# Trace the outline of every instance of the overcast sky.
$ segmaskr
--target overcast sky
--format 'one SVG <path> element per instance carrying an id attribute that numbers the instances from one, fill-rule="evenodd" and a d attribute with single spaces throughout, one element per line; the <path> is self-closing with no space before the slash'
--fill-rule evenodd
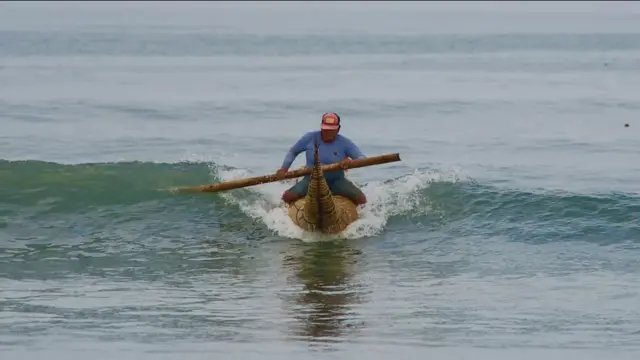
<path id="1" fill-rule="evenodd" d="M 352 10 L 369 8 L 370 9 L 385 9 L 439 11 L 449 11 L 514 12 L 595 12 L 640 13 L 640 2 L 628 1 L 483 1 L 445 1 L 441 2 L 433 1 L 409 1 L 405 2 L 395 1 L 333 1 L 324 2 L 298 1 L 265 1 L 261 2 L 241 1 L 233 1 L 227 2 L 219 1 L 205 2 L 171 1 L 145 2 L 120 2 L 76 1 L 64 2 L 60 1 L 50 2 L 17 2 L 0 2 L 0 9 L 25 8 L 114 8 L 122 7 L 137 8 L 232 8 L 291 9 L 318 8 Z"/>
<path id="2" fill-rule="evenodd" d="M 418 9 L 428 11 L 460 11 L 465 12 L 469 11 L 496 12 L 613 12 L 626 13 L 631 12 L 640 13 L 640 2 L 626 1 L 511 1 L 445 1 L 441 2 L 435 1 L 373 1 L 369 2 L 361 1 L 308 2 L 283 1 L 285 2 L 274 2 L 252 3 L 248 2 L 210 3 L 214 6 L 231 6 L 235 7 L 258 6 L 267 8 L 271 7 L 300 8 L 311 7 L 345 9 L 373 8 L 378 9 Z"/>
<path id="3" fill-rule="evenodd" d="M 640 2 L 606 1 L 529 1 L 525 2 L 509 1 L 466 2 L 458 1 L 443 2 L 425 1 L 358 1 L 348 2 L 268 1 L 258 2 L 240 1 L 230 2 L 214 1 L 188 2 L 184 1 L 132 2 L 74 2 L 25 2 L 0 2 L 0 30 L 50 31 L 84 29 L 107 29 L 125 31 L 140 29 L 188 30 L 192 31 L 263 34 L 317 34 L 332 32 L 371 34 L 500 33 L 526 32 L 531 33 L 640 33 Z"/>

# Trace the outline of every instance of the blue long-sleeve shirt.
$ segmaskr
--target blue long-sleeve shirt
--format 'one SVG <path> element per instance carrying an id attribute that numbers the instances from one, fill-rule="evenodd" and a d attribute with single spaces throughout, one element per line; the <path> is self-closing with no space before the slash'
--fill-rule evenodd
<path id="1" fill-rule="evenodd" d="M 336 163 L 348 157 L 355 159 L 365 158 L 365 156 L 355 144 L 348 138 L 338 134 L 334 141 L 326 144 L 322 139 L 319 131 L 313 131 L 305 134 L 293 145 L 287 153 L 281 166 L 288 169 L 299 154 L 304 151 L 306 152 L 306 167 L 310 168 L 313 167 L 314 153 L 314 141 L 317 137 L 319 146 L 319 160 L 321 165 L 326 165 Z M 332 177 L 337 177 L 344 176 L 344 171 L 331 172 Z"/>

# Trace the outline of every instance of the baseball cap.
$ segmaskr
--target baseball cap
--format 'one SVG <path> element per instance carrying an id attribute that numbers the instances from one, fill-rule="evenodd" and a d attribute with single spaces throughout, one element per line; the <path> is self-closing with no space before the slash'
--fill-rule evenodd
<path id="1" fill-rule="evenodd" d="M 339 129 L 340 125 L 340 116 L 335 113 L 329 112 L 322 115 L 321 129 L 326 130 L 335 130 Z"/>

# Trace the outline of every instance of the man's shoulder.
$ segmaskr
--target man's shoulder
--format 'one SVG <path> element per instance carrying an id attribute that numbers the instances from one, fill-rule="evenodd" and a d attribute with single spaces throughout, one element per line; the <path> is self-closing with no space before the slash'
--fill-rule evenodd
<path id="1" fill-rule="evenodd" d="M 299 139 L 299 141 L 309 140 L 318 132 L 314 131 L 310 131 L 303 134 Z"/>
<path id="2" fill-rule="evenodd" d="M 311 142 L 314 137 L 318 132 L 314 131 L 310 131 L 302 135 L 297 142 L 298 146 L 304 146 L 308 143 Z"/>
<path id="3" fill-rule="evenodd" d="M 303 138 L 310 138 L 321 132 L 318 131 L 310 131 L 305 133 L 300 137 Z"/>
<path id="4" fill-rule="evenodd" d="M 349 138 L 343 135 L 339 134 L 336 136 L 336 140 L 340 141 L 341 142 L 349 144 L 353 144 L 353 141 Z"/>

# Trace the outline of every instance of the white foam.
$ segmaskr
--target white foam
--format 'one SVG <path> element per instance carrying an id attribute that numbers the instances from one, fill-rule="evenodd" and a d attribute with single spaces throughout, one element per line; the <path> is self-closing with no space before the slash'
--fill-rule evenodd
<path id="1" fill-rule="evenodd" d="M 420 215 L 430 211 L 428 200 L 423 198 L 421 190 L 436 182 L 458 182 L 461 178 L 458 171 L 452 171 L 445 173 L 434 171 L 415 171 L 411 174 L 392 180 L 382 182 L 378 181 L 364 184 L 358 184 L 367 197 L 368 203 L 359 209 L 360 218 L 337 236 L 329 236 L 310 233 L 304 231 L 295 225 L 288 216 L 286 208 L 280 199 L 283 192 L 296 181 L 292 180 L 260 185 L 242 190 L 238 190 L 221 193 L 221 197 L 229 203 L 237 206 L 247 215 L 262 222 L 271 230 L 280 236 L 310 242 L 333 240 L 337 238 L 356 239 L 381 234 L 390 217 L 407 214 Z M 226 170 L 217 169 L 216 174 L 221 180 L 226 181 L 252 176 L 248 171 L 240 169 Z"/>

